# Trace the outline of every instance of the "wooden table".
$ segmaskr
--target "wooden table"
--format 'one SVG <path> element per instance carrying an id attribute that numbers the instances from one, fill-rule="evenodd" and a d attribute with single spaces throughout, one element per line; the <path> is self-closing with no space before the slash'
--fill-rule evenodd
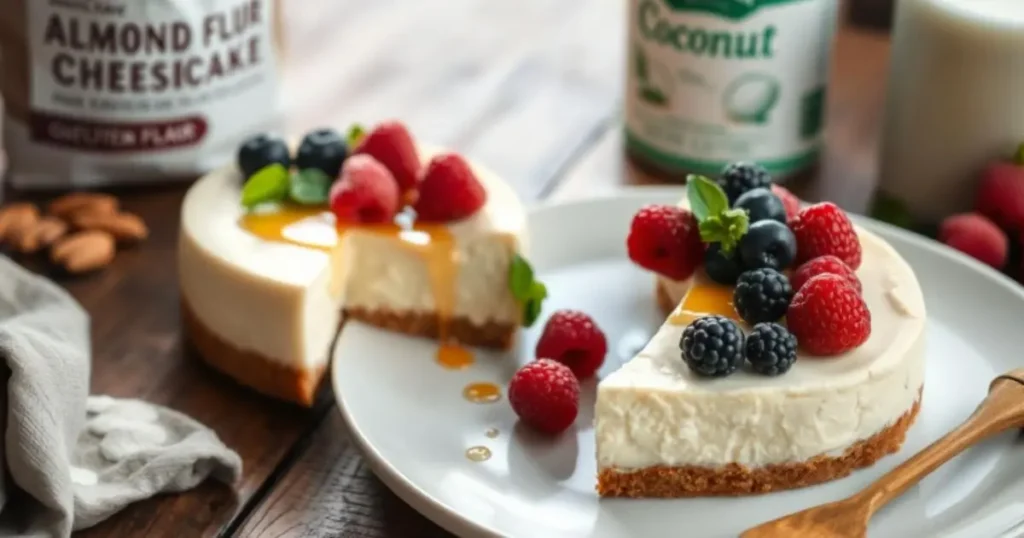
<path id="1" fill-rule="evenodd" d="M 624 3 L 580 0 L 485 1 L 307 0 L 287 13 L 291 57 L 287 69 L 294 133 L 322 124 L 370 123 L 388 117 L 403 118 L 420 138 L 459 149 L 502 174 L 526 201 L 585 196 L 623 184 L 652 181 L 623 163 L 619 113 L 624 61 Z M 191 492 L 140 502 L 80 536 L 192 537 L 217 535 L 255 537 L 306 536 L 384 537 L 448 536 L 399 500 L 373 476 L 350 441 L 327 387 L 315 409 L 300 409 L 255 395 L 208 369 L 196 359 L 180 335 L 175 255 L 181 187 L 125 194 L 124 205 L 144 216 L 152 226 L 152 238 L 144 246 L 121 255 L 112 268 L 77 280 L 56 276 L 92 314 L 94 346 L 93 392 L 148 400 L 180 410 L 211 426 L 244 460 L 244 476 L 234 489 L 210 482 Z M 851 210 L 862 210 L 872 185 L 888 48 L 886 36 L 843 26 L 838 39 L 829 102 L 828 146 L 819 179 L 796 189 L 807 198 L 831 198 Z"/>

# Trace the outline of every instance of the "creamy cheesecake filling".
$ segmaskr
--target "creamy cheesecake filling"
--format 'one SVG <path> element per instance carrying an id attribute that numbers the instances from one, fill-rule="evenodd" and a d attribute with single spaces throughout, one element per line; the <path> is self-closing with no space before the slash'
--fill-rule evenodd
<path id="1" fill-rule="evenodd" d="M 645 467 L 690 465 L 714 467 L 735 463 L 750 467 L 804 461 L 819 455 L 838 455 L 854 444 L 887 428 L 914 407 L 924 381 L 924 335 L 925 307 L 918 282 L 909 266 L 888 244 L 874 234 L 858 229 L 865 259 L 858 273 L 872 318 L 872 333 L 865 344 L 843 355 L 823 359 L 801 355 L 790 371 L 780 377 L 764 377 L 743 370 L 721 379 L 698 378 L 686 367 L 680 356 L 679 341 L 686 324 L 667 322 L 636 357 L 599 384 L 596 411 L 597 456 L 599 467 L 629 471 Z M 665 287 L 675 303 L 681 301 L 694 279 Z"/>

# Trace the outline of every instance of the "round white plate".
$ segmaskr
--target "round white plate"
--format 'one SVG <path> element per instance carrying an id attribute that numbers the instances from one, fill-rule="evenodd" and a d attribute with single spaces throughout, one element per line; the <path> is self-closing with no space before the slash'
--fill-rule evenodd
<path id="1" fill-rule="evenodd" d="M 476 352 L 477 363 L 463 371 L 446 370 L 433 361 L 435 343 L 350 323 L 339 337 L 334 356 L 333 382 L 342 414 L 375 473 L 406 502 L 442 526 L 461 536 L 568 537 L 733 537 L 751 526 L 801 509 L 850 495 L 954 427 L 982 400 L 992 377 L 1024 363 L 1024 292 L 1011 280 L 937 243 L 898 229 L 863 219 L 857 221 L 890 241 L 915 269 L 924 290 L 928 312 L 928 363 L 922 411 L 901 452 L 843 480 L 805 489 L 753 497 L 664 500 L 599 499 L 594 490 L 596 470 L 592 424 L 594 381 L 584 384 L 580 415 L 573 429 L 555 439 L 540 437 L 519 425 L 505 398 L 493 404 L 472 404 L 461 396 L 464 386 L 486 380 L 504 386 L 518 366 L 528 361 L 547 314 L 559 308 L 576 308 L 591 314 L 609 337 L 610 351 L 601 374 L 608 373 L 630 358 L 663 321 L 653 300 L 653 278 L 628 262 L 624 247 L 630 216 L 645 203 L 675 203 L 683 193 L 679 189 L 643 188 L 621 191 L 612 197 L 550 205 L 531 210 L 531 260 L 551 294 L 541 320 L 523 335 L 518 352 L 507 354 Z M 871 538 L 942 537 L 980 538 L 1005 535 L 1024 518 L 1024 444 L 1013 432 L 979 445 L 943 467 L 876 515 L 869 530 Z M 481 463 L 468 460 L 465 450 L 475 446 L 487 446 L 493 457 Z M 500 433 L 493 439 L 486 434 L 493 428 Z"/>

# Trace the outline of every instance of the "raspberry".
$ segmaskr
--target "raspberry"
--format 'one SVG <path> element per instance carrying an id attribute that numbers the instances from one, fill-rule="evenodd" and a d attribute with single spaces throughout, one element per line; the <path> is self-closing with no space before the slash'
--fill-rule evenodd
<path id="1" fill-rule="evenodd" d="M 724 377 L 733 373 L 742 365 L 744 358 L 744 335 L 737 323 L 723 316 L 711 315 L 698 318 L 692 322 L 684 329 L 680 342 L 683 360 L 692 371 L 701 376 L 710 377 Z"/>
<path id="2" fill-rule="evenodd" d="M 579 384 L 571 370 L 563 364 L 553 360 L 541 358 L 525 365 L 514 374 L 508 389 L 508 396 L 512 409 L 524 423 L 542 432 L 553 434 L 560 433 L 572 425 L 578 413 L 579 399 Z"/>
<path id="3" fill-rule="evenodd" d="M 801 204 L 800 200 L 791 192 L 785 188 L 776 184 L 772 184 L 771 187 L 772 192 L 780 199 L 785 209 L 788 220 L 792 220 L 799 213 Z"/>
<path id="4" fill-rule="evenodd" d="M 674 280 L 681 281 L 689 278 L 704 258 L 704 246 L 701 241 L 697 223 L 692 213 L 679 207 L 667 205 L 649 205 L 640 209 L 633 217 L 627 243 L 627 247 L 630 259 L 640 266 Z"/>
<path id="5" fill-rule="evenodd" d="M 1001 269 L 1006 264 L 1008 253 L 1008 238 L 998 226 L 983 215 L 973 213 L 950 216 L 941 223 L 938 235 L 939 240 L 943 243 L 997 269 Z"/>
<path id="6" fill-rule="evenodd" d="M 359 155 L 348 158 L 343 165 L 340 177 L 332 186 L 329 194 L 330 206 L 338 222 L 361 223 L 372 223 L 391 222 L 399 208 L 399 193 L 397 183 L 386 167 L 368 155 Z"/>
<path id="7" fill-rule="evenodd" d="M 725 192 L 731 205 L 743 194 L 750 190 L 761 187 L 770 187 L 772 183 L 771 176 L 762 166 L 753 163 L 737 162 L 725 166 L 717 181 Z"/>
<path id="8" fill-rule="evenodd" d="M 797 359 L 797 351 L 798 343 L 796 337 L 782 325 L 775 323 L 757 323 L 746 338 L 745 349 L 745 355 L 753 370 L 760 374 L 768 376 L 776 376 L 788 371 Z"/>
<path id="9" fill-rule="evenodd" d="M 981 183 L 975 202 L 975 210 L 988 217 L 998 225 L 1006 229 L 1014 231 L 1024 231 L 1024 167 L 1013 163 L 1001 162 L 989 165 L 985 170 L 982 176 Z"/>
<path id="10" fill-rule="evenodd" d="M 395 178 L 402 193 L 414 190 L 418 184 L 421 162 L 415 144 L 409 132 L 402 123 L 395 121 L 387 121 L 379 124 L 360 141 L 353 154 L 366 154 L 372 156 L 387 168 Z"/>
<path id="11" fill-rule="evenodd" d="M 553 359 L 568 366 L 579 380 L 583 380 L 593 375 L 603 363 L 607 352 L 607 343 L 605 335 L 591 318 L 583 312 L 569 310 L 560 310 L 553 313 L 547 322 L 536 347 L 536 357 Z"/>
<path id="12" fill-rule="evenodd" d="M 824 356 L 840 354 L 858 347 L 868 339 L 871 329 L 870 313 L 865 302 L 843 276 L 830 274 L 822 274 L 812 278 L 794 295 L 786 315 L 788 327 L 797 338 L 802 348 L 811 354 Z"/>
<path id="13" fill-rule="evenodd" d="M 859 239 L 846 213 L 833 203 L 825 202 L 803 208 L 789 224 L 797 240 L 797 264 L 825 255 L 835 255 L 854 270 L 860 266 L 862 253 Z"/>
<path id="14" fill-rule="evenodd" d="M 807 281 L 820 274 L 831 274 L 838 275 L 844 278 L 858 293 L 862 293 L 862 285 L 854 271 L 841 260 L 835 256 L 827 255 L 812 259 L 802 264 L 794 271 L 790 277 L 790 283 L 795 291 L 799 291 Z"/>
<path id="15" fill-rule="evenodd" d="M 776 321 L 785 315 L 793 295 L 793 291 L 787 277 L 775 269 L 767 268 L 762 268 L 744 272 L 740 276 L 734 289 L 733 302 L 736 310 L 744 321 L 752 325 L 758 323 Z"/>
<path id="16" fill-rule="evenodd" d="M 447 153 L 435 156 L 428 164 L 424 172 L 424 176 L 419 188 L 419 195 L 414 208 L 420 221 L 443 222 L 462 219 L 471 216 L 485 205 L 487 198 L 487 193 L 470 167 L 462 157 L 456 154 Z"/>

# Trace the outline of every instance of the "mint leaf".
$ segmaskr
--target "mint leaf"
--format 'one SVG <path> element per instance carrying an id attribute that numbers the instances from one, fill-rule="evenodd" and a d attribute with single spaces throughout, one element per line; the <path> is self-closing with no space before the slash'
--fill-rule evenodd
<path id="1" fill-rule="evenodd" d="M 532 268 L 526 259 L 516 253 L 513 259 L 509 272 L 509 284 L 512 295 L 519 301 L 524 302 L 528 301 L 531 296 L 531 289 L 534 283 L 534 273 Z"/>
<path id="2" fill-rule="evenodd" d="M 354 149 L 362 141 L 365 136 L 365 130 L 360 124 L 353 124 L 350 128 L 347 134 L 346 139 L 349 148 Z"/>
<path id="3" fill-rule="evenodd" d="M 729 208 L 728 197 L 718 184 L 704 176 L 691 174 L 687 178 L 687 197 L 692 212 L 699 222 L 724 212 Z"/>
<path id="4" fill-rule="evenodd" d="M 749 224 L 749 218 L 745 210 L 738 209 L 731 209 L 698 222 L 701 240 L 706 243 L 716 242 L 720 244 L 722 251 L 727 254 L 733 250 L 747 231 Z"/>
<path id="5" fill-rule="evenodd" d="M 242 189 L 241 196 L 241 202 L 247 209 L 262 203 L 283 201 L 289 193 L 289 172 L 282 164 L 271 164 L 257 171 L 249 177 Z"/>
<path id="6" fill-rule="evenodd" d="M 532 298 L 540 300 L 546 299 L 548 295 L 546 287 L 543 283 L 538 281 L 534 281 L 532 285 L 530 294 Z"/>
<path id="7" fill-rule="evenodd" d="M 1013 162 L 1018 165 L 1024 165 L 1024 142 L 1017 147 L 1013 157 Z"/>
<path id="8" fill-rule="evenodd" d="M 311 168 L 298 171 L 292 175 L 289 188 L 289 197 L 297 203 L 305 205 L 319 205 L 327 202 L 332 180 L 326 173 L 318 169 Z"/>

